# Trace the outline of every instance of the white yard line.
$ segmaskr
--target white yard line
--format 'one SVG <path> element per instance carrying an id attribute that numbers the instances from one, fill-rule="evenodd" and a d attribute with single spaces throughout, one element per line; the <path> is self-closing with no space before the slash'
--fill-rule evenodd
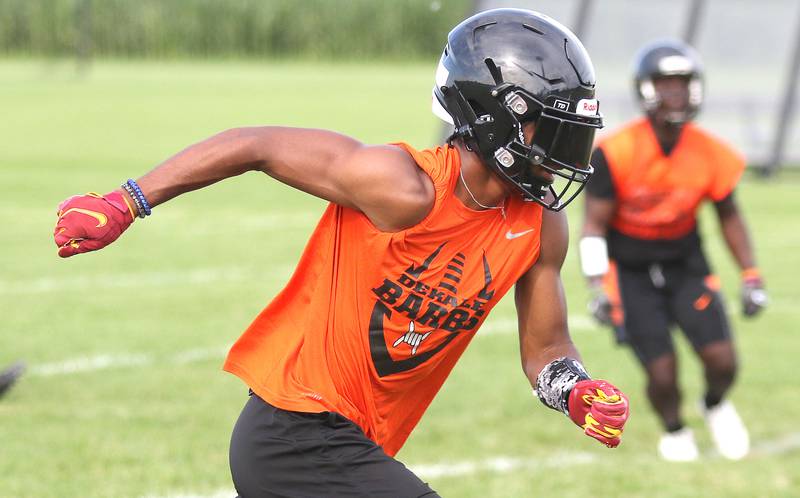
<path id="1" fill-rule="evenodd" d="M 753 445 L 751 456 L 755 457 L 766 456 L 772 456 L 786 453 L 800 448 L 800 432 L 785 434 L 774 440 L 756 441 Z"/>
<path id="2" fill-rule="evenodd" d="M 547 469 L 563 469 L 578 465 L 586 465 L 600 461 L 602 453 L 578 452 L 562 452 L 546 458 L 524 458 L 501 456 L 496 456 L 482 460 L 472 460 L 430 464 L 407 465 L 417 476 L 424 480 L 465 476 L 481 472 L 493 474 L 505 474 L 521 470 L 532 471 Z M 748 459 L 779 455 L 800 449 L 800 433 L 789 433 L 772 440 L 762 441 L 755 444 L 752 452 Z M 163 495 L 151 494 L 141 498 L 231 498 L 237 494 L 231 487 L 227 489 L 219 489 L 208 494 L 180 492 Z M 642 458 L 648 460 L 656 460 L 656 456 L 654 452 Z M 721 458 L 716 455 L 708 455 L 703 458 Z"/>
<path id="3" fill-rule="evenodd" d="M 234 267 L 226 268 L 207 268 L 184 271 L 167 271 L 124 273 L 118 273 L 99 276 L 50 277 L 21 281 L 0 281 L 0 294 L 34 294 L 56 292 L 67 290 L 71 291 L 93 289 L 144 287 L 160 287 L 173 285 L 200 284 L 223 281 L 240 281 L 253 277 L 244 268 Z"/>
<path id="4" fill-rule="evenodd" d="M 592 463 L 599 459 L 595 454 L 583 452 L 560 453 L 544 459 L 534 458 L 527 459 L 501 456 L 497 456 L 478 461 L 465 461 L 436 464 L 409 465 L 408 467 L 419 477 L 424 480 L 446 477 L 457 477 L 482 472 L 502 474 L 524 469 L 534 471 L 538 469 L 561 468 L 571 465 L 579 465 Z M 141 498 L 229 498 L 236 496 L 234 489 L 219 489 L 208 494 L 179 492 L 162 495 L 151 494 L 142 496 Z"/>
<path id="5" fill-rule="evenodd" d="M 148 353 L 104 353 L 96 355 L 71 358 L 56 362 L 46 363 L 31 366 L 29 375 L 43 377 L 81 373 L 102 370 L 137 367 L 158 364 L 184 364 L 207 360 L 224 358 L 230 346 L 220 346 L 218 347 L 186 350 L 165 356 L 160 356 Z M 501 319 L 485 323 L 478 333 L 477 337 L 491 336 L 517 333 L 517 320 Z M 580 329 L 582 325 L 593 326 L 587 319 L 585 324 L 581 322 L 581 317 L 570 317 L 570 322 L 573 330 Z"/>
<path id="6" fill-rule="evenodd" d="M 457 477 L 465 475 L 470 475 L 480 472 L 499 474 L 507 473 L 519 470 L 531 470 L 553 468 L 565 468 L 565 466 L 587 464 L 595 462 L 598 458 L 596 454 L 585 452 L 561 452 L 547 458 L 522 458 L 502 456 L 497 456 L 478 461 L 468 461 L 433 464 L 409 465 L 410 469 L 418 476 L 423 479 L 433 479 L 445 477 Z"/>
<path id="7" fill-rule="evenodd" d="M 137 367 L 152 364 L 153 360 L 152 355 L 140 354 L 123 354 L 117 355 L 105 354 L 88 357 L 79 357 L 59 362 L 42 364 L 31 367 L 29 375 L 46 377 L 50 376 L 63 375 L 116 368 L 133 367 Z"/>
<path id="8" fill-rule="evenodd" d="M 219 359 L 224 358 L 230 346 L 219 346 L 221 347 L 188 350 L 163 357 L 152 354 L 102 354 L 93 356 L 79 357 L 57 362 L 34 365 L 30 368 L 29 375 L 46 377 L 112 369 L 138 367 L 156 364 L 184 364 L 211 359 Z"/>

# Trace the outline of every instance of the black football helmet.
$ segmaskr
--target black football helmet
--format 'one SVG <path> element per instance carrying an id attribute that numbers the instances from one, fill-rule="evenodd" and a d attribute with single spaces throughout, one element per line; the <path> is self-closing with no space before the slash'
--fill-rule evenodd
<path id="1" fill-rule="evenodd" d="M 595 97 L 595 77 L 593 65 L 584 47 L 573 33 L 556 21 L 540 13 L 519 9 L 495 9 L 479 13 L 463 21 L 451 31 L 437 70 L 433 96 L 433 113 L 456 127 L 453 136 L 461 137 L 467 148 L 478 153 L 486 165 L 520 192 L 526 200 L 535 201 L 552 210 L 560 210 L 578 195 L 593 172 L 589 162 L 595 131 L 603 125 Z M 535 122 L 535 131 L 531 143 L 526 143 L 522 125 L 527 122 Z M 537 164 L 552 173 L 557 181 L 551 182 L 533 174 Z"/>
<path id="2" fill-rule="evenodd" d="M 685 110 L 672 112 L 668 119 L 671 124 L 680 125 L 692 120 L 698 113 L 703 100 L 703 67 L 699 56 L 693 48 L 679 40 L 666 39 L 653 42 L 640 49 L 635 59 L 634 87 L 640 104 L 643 110 L 649 114 L 657 110 L 661 102 L 661 98 L 658 94 L 653 83 L 655 79 L 672 76 L 685 76 L 688 80 L 689 99 Z"/>

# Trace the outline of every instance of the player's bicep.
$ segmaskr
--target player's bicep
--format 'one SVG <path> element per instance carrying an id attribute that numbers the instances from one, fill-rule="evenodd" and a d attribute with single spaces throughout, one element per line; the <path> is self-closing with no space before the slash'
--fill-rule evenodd
<path id="1" fill-rule="evenodd" d="M 241 133 L 251 137 L 255 157 L 259 159 L 259 169 L 276 179 L 288 185 L 326 200 L 349 207 L 355 207 L 355 202 L 345 185 L 349 183 L 348 178 L 354 175 L 355 168 L 348 166 L 366 145 L 352 138 L 338 133 L 325 130 L 281 127 L 257 127 L 241 129 Z"/>
<path id="2" fill-rule="evenodd" d="M 288 185 L 334 203 L 362 211 L 380 228 L 390 231 L 414 224 L 422 219 L 433 203 L 433 183 L 416 164 L 411 156 L 397 146 L 368 146 L 342 134 L 321 130 L 273 127 L 245 129 L 241 132 L 252 134 L 255 153 L 264 172 Z"/>

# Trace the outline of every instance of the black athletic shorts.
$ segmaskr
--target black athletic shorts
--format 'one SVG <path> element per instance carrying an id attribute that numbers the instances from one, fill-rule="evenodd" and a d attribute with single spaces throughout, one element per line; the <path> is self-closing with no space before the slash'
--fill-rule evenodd
<path id="1" fill-rule="evenodd" d="M 335 412 L 305 413 L 282 410 L 267 403 L 252 393 L 234 428 L 230 448 L 230 464 L 233 481 L 240 498 L 284 497 L 321 498 L 357 497 L 362 498 L 435 498 L 439 496 L 401 463 L 387 455 L 382 448 L 368 438 L 356 424 Z"/>
<path id="2" fill-rule="evenodd" d="M 639 360 L 645 365 L 660 356 L 674 352 L 670 331 L 672 325 L 679 326 L 696 351 L 718 340 L 730 340 L 731 333 L 722 298 L 715 285 L 710 284 L 710 271 L 704 256 L 699 248 L 686 258 L 678 261 L 652 264 L 648 266 L 634 268 L 618 265 L 619 290 L 625 317 L 625 330 L 628 341 Z"/>

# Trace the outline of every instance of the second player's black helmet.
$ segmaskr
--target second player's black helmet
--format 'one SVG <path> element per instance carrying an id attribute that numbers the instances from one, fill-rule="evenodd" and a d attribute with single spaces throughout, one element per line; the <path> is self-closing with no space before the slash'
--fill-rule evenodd
<path id="1" fill-rule="evenodd" d="M 634 82 L 635 90 L 641 106 L 645 112 L 650 113 L 656 110 L 662 100 L 656 90 L 652 80 L 672 76 L 682 76 L 688 79 L 689 100 L 686 109 L 669 118 L 676 124 L 681 124 L 689 121 L 697 115 L 703 100 L 703 68 L 699 55 L 692 47 L 679 40 L 666 39 L 653 42 L 641 48 L 635 59 L 634 68 Z"/>
<path id="2" fill-rule="evenodd" d="M 595 97 L 595 77 L 593 65 L 584 47 L 574 34 L 555 20 L 533 11 L 518 9 L 496 9 L 479 13 L 463 21 L 451 31 L 438 68 L 433 93 L 434 113 L 455 126 L 455 134 L 463 139 L 466 146 L 477 153 L 494 172 L 517 189 L 528 200 L 535 201 L 552 210 L 560 210 L 578 195 L 593 171 L 589 161 L 595 130 L 603 126 Z M 557 182 L 552 184 L 536 176 L 533 170 L 539 164 L 555 175 Z M 535 122 L 535 132 L 531 142 L 526 144 L 522 125 L 529 121 Z"/>

